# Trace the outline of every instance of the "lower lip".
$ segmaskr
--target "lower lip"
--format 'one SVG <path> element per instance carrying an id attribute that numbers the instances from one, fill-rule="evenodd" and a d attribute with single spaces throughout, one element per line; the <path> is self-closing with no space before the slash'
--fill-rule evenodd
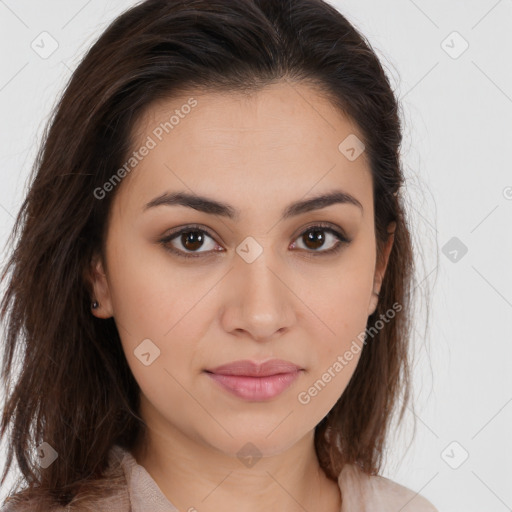
<path id="1" fill-rule="evenodd" d="M 263 377 L 254 377 L 234 375 L 227 375 L 208 373 L 208 375 L 225 389 L 235 395 L 246 400 L 261 401 L 270 399 L 279 395 L 292 384 L 299 375 L 300 371 L 280 374 Z"/>

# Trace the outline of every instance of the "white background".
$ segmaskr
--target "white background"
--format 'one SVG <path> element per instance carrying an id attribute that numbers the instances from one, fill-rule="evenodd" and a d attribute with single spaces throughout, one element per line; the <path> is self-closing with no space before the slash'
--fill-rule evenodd
<path id="1" fill-rule="evenodd" d="M 425 336 L 423 307 L 418 316 L 416 363 L 414 367 L 417 431 L 410 444 L 410 429 L 404 427 L 390 451 L 383 474 L 423 494 L 442 512 L 502 512 L 512 509 L 512 371 L 512 337 L 509 330 L 512 317 L 512 0 L 431 1 L 419 0 L 341 0 L 332 3 L 367 37 L 381 59 L 402 102 L 404 129 L 403 159 L 408 181 L 408 204 L 414 228 L 414 240 L 419 257 L 416 281 L 421 290 L 431 290 L 429 328 Z M 0 40 L 2 50 L 0 72 L 0 243 L 4 245 L 25 192 L 27 178 L 47 117 L 70 75 L 84 53 L 114 17 L 136 2 L 87 0 L 0 0 Z M 44 60 L 30 46 L 46 30 L 59 44 L 55 52 Z M 405 425 L 410 425 L 414 414 L 409 411 Z M 2 500 L 8 489 L 5 485 L 0 494 Z M 469 46 L 460 56 L 465 40 Z M 462 256 L 462 243 L 468 251 Z"/>

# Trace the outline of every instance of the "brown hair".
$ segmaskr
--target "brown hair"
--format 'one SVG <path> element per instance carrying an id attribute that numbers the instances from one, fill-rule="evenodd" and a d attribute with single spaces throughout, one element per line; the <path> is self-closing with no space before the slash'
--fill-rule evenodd
<path id="1" fill-rule="evenodd" d="M 3 482 L 15 456 L 27 487 L 17 496 L 36 500 L 32 510 L 46 510 L 52 503 L 90 505 L 92 499 L 112 491 L 114 482 L 106 476 L 109 449 L 116 443 L 130 451 L 145 426 L 138 415 L 139 389 L 125 358 L 113 317 L 103 321 L 90 314 L 91 287 L 87 278 L 93 253 L 103 254 L 106 224 L 115 190 L 99 201 L 92 192 L 107 182 L 133 149 L 133 125 L 153 102 L 194 88 L 207 91 L 256 91 L 277 80 L 311 83 L 360 127 L 372 171 L 377 255 L 381 259 L 389 223 L 396 222 L 394 242 L 376 310 L 368 319 L 368 328 L 397 303 L 402 308 L 392 321 L 386 323 L 363 348 L 357 368 L 341 398 L 316 428 L 315 443 L 319 461 L 329 478 L 336 479 L 344 463 L 354 463 L 370 475 L 380 471 L 389 424 L 401 398 L 400 422 L 410 395 L 409 344 L 412 298 L 413 250 L 400 190 L 404 182 L 399 155 L 402 136 L 398 104 L 385 73 L 369 42 L 337 10 L 321 0 L 148 0 L 126 11 L 112 23 L 88 52 L 73 74 L 49 122 L 32 171 L 30 187 L 15 222 L 9 241 L 20 236 L 2 275 L 2 281 L 11 273 L 1 307 L 1 320 L 7 318 L 2 374 L 6 389 L 14 374 L 15 354 L 22 366 L 12 388 L 7 390 L 1 423 L 0 440 L 9 432 L 8 457 Z M 44 441 L 58 452 L 60 461 L 41 471 L 30 455 Z"/>

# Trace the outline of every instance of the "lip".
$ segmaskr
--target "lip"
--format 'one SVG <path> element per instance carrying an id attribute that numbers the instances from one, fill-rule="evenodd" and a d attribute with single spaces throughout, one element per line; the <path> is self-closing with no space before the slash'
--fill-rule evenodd
<path id="1" fill-rule="evenodd" d="M 285 373 L 295 372 L 301 369 L 299 366 L 288 361 L 280 359 L 272 359 L 262 362 L 243 360 L 235 361 L 206 371 L 216 374 L 245 376 L 256 377 L 262 377 L 275 375 Z"/>
<path id="2" fill-rule="evenodd" d="M 262 362 L 256 362 L 248 360 L 237 361 L 205 371 L 207 375 L 220 385 L 225 390 L 243 399 L 254 401 L 268 400 L 277 396 L 290 386 L 300 375 L 302 368 L 288 361 L 275 359 Z"/>

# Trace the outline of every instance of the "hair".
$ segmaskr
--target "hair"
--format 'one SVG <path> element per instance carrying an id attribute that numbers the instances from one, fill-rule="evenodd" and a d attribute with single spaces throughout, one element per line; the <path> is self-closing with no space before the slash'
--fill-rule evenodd
<path id="1" fill-rule="evenodd" d="M 315 447 L 321 467 L 335 481 L 344 464 L 354 464 L 367 474 L 379 473 L 392 417 L 397 412 L 400 423 L 410 397 L 410 345 L 414 263 L 412 243 L 401 190 L 405 182 L 400 159 L 402 135 L 399 105 L 382 66 L 369 42 L 338 10 L 321 0 L 147 0 L 127 10 L 110 24 L 77 66 L 48 122 L 30 176 L 30 185 L 8 240 L 17 244 L 2 272 L 1 281 L 9 277 L 0 312 L 6 326 L 2 373 L 6 393 L 1 421 L 0 440 L 8 436 L 8 454 L 2 484 L 15 455 L 26 486 L 15 498 L 36 503 L 31 510 L 46 510 L 51 506 L 77 506 L 67 510 L 82 510 L 123 482 L 108 477 L 108 453 L 115 443 L 130 451 L 146 428 L 138 414 L 140 389 L 127 364 L 114 319 L 99 319 L 91 314 L 92 285 L 88 277 L 93 254 L 104 255 L 106 227 L 115 190 L 99 201 L 93 191 L 107 182 L 133 151 L 133 127 L 153 103 L 187 91 L 256 92 L 277 81 L 311 85 L 360 128 L 371 170 L 374 202 L 377 259 L 381 262 L 389 223 L 396 222 L 394 240 L 375 313 L 368 317 L 368 328 L 398 303 L 402 310 L 363 346 L 355 373 L 335 405 L 315 428 Z M 44 441 L 59 454 L 59 462 L 42 470 L 30 455 Z M 19 357 L 20 373 L 14 374 L 15 356 Z"/>

